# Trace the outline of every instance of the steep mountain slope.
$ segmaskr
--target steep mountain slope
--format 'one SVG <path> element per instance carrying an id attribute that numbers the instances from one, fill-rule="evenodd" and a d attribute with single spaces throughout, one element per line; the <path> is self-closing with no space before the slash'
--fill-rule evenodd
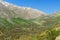
<path id="1" fill-rule="evenodd" d="M 52 28 L 48 29 L 49 30 L 44 31 L 39 35 L 38 36 L 39 38 L 37 39 L 42 40 L 58 40 L 57 37 L 60 36 L 60 23 L 58 23 L 54 25 L 53 24 Z M 60 37 L 59 38 L 60 40 Z"/>
<path id="2" fill-rule="evenodd" d="M 41 33 L 43 31 L 49 28 L 41 27 L 41 26 L 31 21 L 30 21 L 31 19 L 34 19 L 38 17 L 41 17 L 43 15 L 44 17 L 46 14 L 44 14 L 44 13 L 35 9 L 32 9 L 32 8 L 18 7 L 18 6 L 13 5 L 6 2 L 0 1 L 0 40 L 26 40 L 26 39 L 29 40 L 29 39 L 34 40 L 35 38 L 34 36 L 36 36 L 36 34 Z M 29 20 L 26 20 L 26 19 L 29 19 Z M 25 39 L 23 39 L 23 36 Z M 29 37 L 31 37 L 30 39 Z M 29 37 L 28 36 L 29 36 Z M 28 37 L 28 38 L 27 37 Z"/>
<path id="3" fill-rule="evenodd" d="M 6 16 L 11 17 L 20 17 L 25 19 L 29 19 L 36 18 L 43 15 L 47 15 L 43 13 L 45 12 L 40 11 L 36 9 L 29 8 L 25 7 L 20 7 L 6 2 L 0 1 L 0 8 L 1 12 L 0 10 L 0 15 L 5 16 L 3 17 L 8 17 Z M 3 14 L 4 15 L 2 15 L 2 14 Z"/>
<path id="4" fill-rule="evenodd" d="M 50 26 L 50 29 L 46 30 L 42 32 L 41 32 L 40 36 L 38 33 L 38 40 L 60 40 L 60 36 L 59 38 L 60 34 L 60 12 L 57 12 L 55 13 L 51 15 L 49 15 L 53 18 L 53 21 L 48 22 L 47 24 L 49 28 L 49 26 Z M 53 22 L 54 21 L 54 23 L 51 23 L 49 22 Z M 51 18 L 48 19 L 52 20 Z M 50 24 L 52 24 L 52 25 L 51 27 Z M 49 23 L 49 25 L 48 24 Z"/>
<path id="5" fill-rule="evenodd" d="M 59 22 L 60 20 L 60 12 L 56 12 L 51 16 L 54 17 L 56 20 L 57 21 Z"/>
<path id="6" fill-rule="evenodd" d="M 2 1 L 0 1 L 0 40 L 55 40 L 60 34 L 60 12 L 58 12 L 52 15 L 48 15 L 44 14 L 45 13 L 38 10 L 30 8 L 24 7 L 20 7 L 6 2 Z"/>

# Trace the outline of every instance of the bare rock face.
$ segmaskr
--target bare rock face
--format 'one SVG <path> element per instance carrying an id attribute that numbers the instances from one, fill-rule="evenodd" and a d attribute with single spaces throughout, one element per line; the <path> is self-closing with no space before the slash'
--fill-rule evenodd
<path id="1" fill-rule="evenodd" d="M 43 13 L 45 12 L 39 11 L 39 10 L 26 7 L 22 7 L 14 5 L 10 3 L 2 1 L 0 1 L 0 17 L 5 18 L 7 18 L 18 17 L 26 19 L 31 19 L 35 18 L 46 15 L 46 14 Z"/>

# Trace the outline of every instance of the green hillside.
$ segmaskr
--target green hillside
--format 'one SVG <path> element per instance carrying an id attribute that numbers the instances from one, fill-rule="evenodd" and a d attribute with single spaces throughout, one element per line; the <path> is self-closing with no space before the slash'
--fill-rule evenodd
<path id="1" fill-rule="evenodd" d="M 0 40 L 56 40 L 57 37 L 60 36 L 60 12 L 57 12 L 51 15 L 45 14 L 45 12 L 40 11 L 36 9 L 25 7 L 20 7 L 10 3 L 4 1 L 0 1 Z"/>
<path id="2" fill-rule="evenodd" d="M 60 35 L 59 33 L 60 33 L 59 29 L 58 31 L 56 31 L 56 28 L 59 28 L 60 23 L 59 22 L 60 20 L 59 20 L 59 16 L 56 17 L 53 17 L 53 18 L 52 17 L 48 17 L 48 18 L 38 18 L 33 20 L 25 20 L 21 18 L 12 18 L 10 19 L 11 22 L 8 21 L 8 20 L 0 17 L 0 38 L 1 40 L 55 40 L 55 39 L 58 35 Z M 39 25 L 38 23 L 42 24 L 42 25 Z M 45 22 L 42 22 L 42 21 L 45 21 Z M 35 22 L 38 22 L 38 23 L 35 23 Z M 58 27 L 57 26 L 58 25 Z M 59 25 L 58 24 L 59 24 Z"/>
<path id="3" fill-rule="evenodd" d="M 18 37 L 25 36 L 33 36 L 38 33 L 44 30 L 40 30 L 41 28 L 39 27 L 41 26 L 30 21 L 21 19 L 22 18 L 13 18 L 11 19 L 12 23 L 10 23 L 7 19 L 1 18 L 0 19 L 0 36 L 1 34 L 0 39 L 3 40 L 16 40 L 20 38 Z"/>

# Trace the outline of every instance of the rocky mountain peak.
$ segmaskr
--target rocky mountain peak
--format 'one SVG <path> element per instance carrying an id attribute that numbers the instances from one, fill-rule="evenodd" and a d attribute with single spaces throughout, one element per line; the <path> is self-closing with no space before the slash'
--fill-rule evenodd
<path id="1" fill-rule="evenodd" d="M 7 18 L 12 17 L 18 17 L 26 19 L 31 19 L 39 17 L 45 15 L 46 17 L 46 14 L 43 14 L 45 13 L 36 9 L 25 7 L 17 6 L 13 4 L 3 1 L 0 1 L 0 13 L 1 17 Z"/>

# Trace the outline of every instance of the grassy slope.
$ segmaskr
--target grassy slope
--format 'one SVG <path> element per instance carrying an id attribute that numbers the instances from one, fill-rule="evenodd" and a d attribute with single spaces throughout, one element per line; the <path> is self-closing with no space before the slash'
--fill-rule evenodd
<path id="1" fill-rule="evenodd" d="M 45 31 L 41 32 L 41 34 L 40 35 L 38 34 L 37 38 L 38 37 L 38 40 L 55 40 L 57 36 L 59 36 L 60 35 L 60 16 L 58 15 L 52 17 L 53 18 L 53 21 L 51 21 L 52 19 L 51 18 L 49 18 L 51 20 L 47 23 L 48 28 L 50 26 L 51 26 L 50 29 L 46 30 Z M 50 22 L 52 22 L 52 23 L 51 23 L 52 25 L 50 25 Z M 53 23 L 53 22 L 55 22 Z M 45 25 L 46 25 L 46 24 Z M 49 24 L 49 25 L 48 25 Z"/>
<path id="2" fill-rule="evenodd" d="M 39 27 L 40 27 L 40 26 L 32 22 L 18 18 L 12 18 L 11 20 L 14 24 L 11 23 L 5 19 L 1 18 L 0 19 L 0 34 L 1 32 L 0 36 L 1 34 L 0 39 L 2 40 L 6 40 L 4 39 L 9 40 L 14 40 L 19 38 L 20 37 L 26 35 L 24 36 L 29 36 L 34 35 L 40 32 L 41 31 Z"/>
<path id="3" fill-rule="evenodd" d="M 14 23 L 13 24 L 11 23 L 6 19 L 0 18 L 0 39 L 3 40 L 55 40 L 55 39 L 59 34 L 60 36 L 59 32 L 60 33 L 59 29 L 57 32 L 56 29 L 57 28 L 59 28 L 60 24 L 59 21 L 60 21 L 59 17 L 60 19 L 60 16 L 58 16 L 56 17 L 50 18 L 50 17 L 47 19 L 38 19 L 34 21 L 36 21 L 40 23 L 41 23 L 42 20 L 47 21 L 43 23 L 42 26 L 37 24 L 38 23 L 35 23 L 29 20 L 24 20 L 20 18 L 13 18 L 10 20 Z M 51 24 L 51 25 L 50 26 L 50 24 Z M 45 27 L 42 27 L 43 26 Z M 59 27 L 57 27 L 57 26 L 58 26 Z"/>

